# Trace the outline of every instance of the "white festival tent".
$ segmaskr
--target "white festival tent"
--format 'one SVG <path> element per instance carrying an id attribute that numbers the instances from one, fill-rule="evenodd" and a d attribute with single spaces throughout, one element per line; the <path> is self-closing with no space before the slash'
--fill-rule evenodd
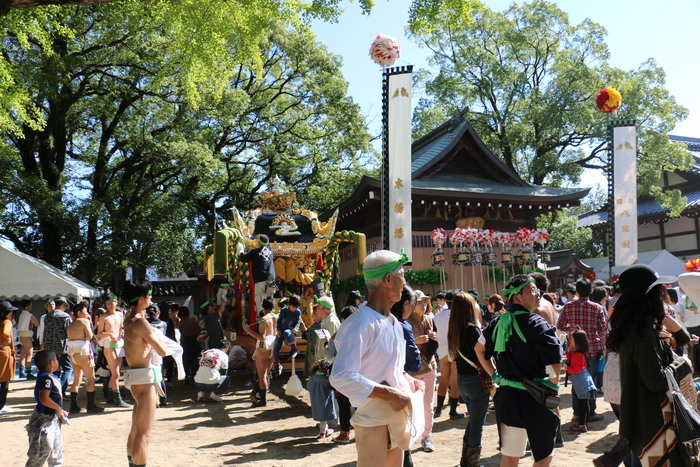
<path id="1" fill-rule="evenodd" d="M 26 299 L 41 300 L 58 296 L 73 297 L 94 298 L 100 296 L 100 291 L 81 281 L 61 270 L 41 260 L 20 252 L 6 248 L 0 245 L 0 300 L 13 300 Z"/>
<path id="2" fill-rule="evenodd" d="M 656 251 L 639 252 L 638 257 L 637 264 L 645 264 L 651 267 L 660 275 L 677 276 L 686 272 L 685 267 L 685 262 L 666 250 L 654 250 Z M 579 259 L 581 262 L 594 269 L 596 274 L 596 279 L 609 280 L 608 257 L 604 257 Z M 627 266 L 613 266 L 612 271 L 613 275 L 619 274 L 627 268 Z"/>

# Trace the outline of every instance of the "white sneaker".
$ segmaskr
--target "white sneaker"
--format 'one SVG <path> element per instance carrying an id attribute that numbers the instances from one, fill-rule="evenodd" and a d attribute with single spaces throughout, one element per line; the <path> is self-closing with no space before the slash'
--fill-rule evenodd
<path id="1" fill-rule="evenodd" d="M 199 391 L 197 394 L 197 401 L 200 402 L 204 400 L 204 393 L 203 391 Z"/>
<path id="2" fill-rule="evenodd" d="M 6 406 L 1 409 L 0 410 L 0 415 L 1 415 L 13 412 L 13 409 L 10 407 Z"/>
<path id="3" fill-rule="evenodd" d="M 217 402 L 222 402 L 223 400 L 220 396 L 212 392 L 210 396 L 210 399 Z"/>

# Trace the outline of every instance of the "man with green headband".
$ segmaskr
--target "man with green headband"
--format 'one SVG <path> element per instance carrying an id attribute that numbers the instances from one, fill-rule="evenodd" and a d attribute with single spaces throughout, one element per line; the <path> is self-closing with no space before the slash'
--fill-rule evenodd
<path id="1" fill-rule="evenodd" d="M 315 304 L 318 305 L 316 312 L 317 316 L 321 319 L 320 324 L 321 329 L 327 331 L 329 336 L 333 337 L 337 332 L 341 324 L 336 312 L 332 297 L 325 295 L 320 296 L 315 296 Z M 330 339 L 324 338 L 316 341 L 316 355 L 320 360 L 324 353 L 324 348 Z M 332 362 L 332 358 L 325 356 L 324 358 Z"/>
<path id="2" fill-rule="evenodd" d="M 130 405 L 123 401 L 119 387 L 120 370 L 122 361 L 122 355 L 124 343 L 123 315 L 117 308 L 118 297 L 112 293 L 107 293 L 104 297 L 106 312 L 98 318 L 96 337 L 105 359 L 110 373 L 107 391 L 107 401 L 112 404 L 118 407 L 130 407 Z"/>
<path id="3" fill-rule="evenodd" d="M 540 299 L 539 292 L 534 280 L 529 275 L 517 275 L 512 278 L 503 292 L 510 304 L 508 311 L 492 320 L 484 331 L 474 349 L 482 365 L 499 386 L 494 398 L 502 458 L 500 466 L 516 466 L 524 454 L 529 440 L 536 467 L 549 466 L 552 460 L 559 419 L 555 412 L 538 402 L 523 385 L 523 380 L 540 381 L 553 388 L 557 388 L 561 366 L 562 356 L 561 343 L 557 337 L 555 328 L 534 312 L 538 308 Z M 555 375 L 547 380 L 546 366 L 551 364 Z"/>
<path id="4" fill-rule="evenodd" d="M 249 251 L 239 256 L 239 260 L 245 263 L 250 262 L 251 266 L 250 270 L 251 280 L 254 284 L 255 294 L 255 302 L 256 310 L 258 314 L 263 310 L 262 306 L 262 302 L 265 298 L 269 298 L 272 294 L 269 293 L 268 283 L 274 281 L 276 277 L 273 259 L 273 253 L 270 245 L 268 236 L 260 233 L 257 237 L 260 246 Z"/>
<path id="5" fill-rule="evenodd" d="M 335 389 L 346 396 L 357 409 L 352 421 L 356 429 L 357 465 L 361 467 L 381 465 L 402 465 L 404 443 L 400 437 L 406 433 L 406 417 L 404 409 L 410 405 L 413 393 L 424 389 L 424 383 L 413 378 L 403 371 L 406 354 L 402 325 L 391 315 L 391 308 L 400 298 L 405 283 L 403 266 L 408 260 L 407 255 L 381 250 L 368 255 L 363 264 L 363 272 L 369 295 L 368 303 L 361 307 L 341 324 L 334 341 L 337 353 L 329 381 Z M 413 397 L 419 396 L 422 409 L 422 391 Z"/>
<path id="6" fill-rule="evenodd" d="M 145 318 L 145 310 L 151 305 L 152 285 L 147 281 L 128 280 L 124 285 L 121 296 L 131 307 L 124 323 L 124 349 L 129 366 L 124 375 L 125 386 L 130 390 L 134 399 L 132 422 L 127 443 L 127 453 L 129 465 L 134 467 L 145 466 L 147 461 L 148 443 L 158 401 L 158 395 L 164 395 L 160 386 L 162 375 L 160 371 L 161 357 L 166 356 L 166 346 Z"/>

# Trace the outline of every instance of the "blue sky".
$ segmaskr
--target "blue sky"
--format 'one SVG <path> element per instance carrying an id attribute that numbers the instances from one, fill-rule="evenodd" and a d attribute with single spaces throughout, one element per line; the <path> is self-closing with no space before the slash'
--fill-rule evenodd
<path id="1" fill-rule="evenodd" d="M 677 126 L 672 133 L 678 135 L 700 137 L 700 61 L 697 57 L 697 49 L 700 44 L 700 0 L 669 0 L 662 2 L 647 0 L 561 0 L 553 2 L 569 14 L 570 22 L 577 24 L 587 17 L 604 26 L 608 32 L 607 42 L 611 53 L 610 63 L 617 68 L 633 69 L 652 56 L 667 73 L 666 87 L 689 112 L 688 118 Z M 399 39 L 402 49 L 401 59 L 395 65 L 414 64 L 414 69 L 427 67 L 427 52 L 410 41 L 404 34 L 410 0 L 376 0 L 376 5 L 369 16 L 361 15 L 358 5 L 348 3 L 345 13 L 336 24 L 316 22 L 312 27 L 318 39 L 343 60 L 342 70 L 349 85 L 349 93 L 361 107 L 373 133 L 378 135 L 381 125 L 381 70 L 368 56 L 369 45 L 377 34 L 384 33 Z M 483 0 L 488 8 L 502 12 L 513 2 L 504 0 Z"/>

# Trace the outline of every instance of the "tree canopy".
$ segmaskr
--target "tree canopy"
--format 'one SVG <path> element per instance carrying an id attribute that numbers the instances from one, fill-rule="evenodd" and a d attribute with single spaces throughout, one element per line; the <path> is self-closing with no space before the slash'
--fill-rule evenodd
<path id="1" fill-rule="evenodd" d="M 256 194 L 276 175 L 298 192 L 301 201 L 321 210 L 334 206 L 353 188 L 352 182 L 375 167 L 368 131 L 358 106 L 347 96 L 347 86 L 340 71 L 340 61 L 309 35 L 279 23 L 271 24 L 257 42 L 258 65 L 240 59 L 234 41 L 221 45 L 231 53 L 225 59 L 231 66 L 223 87 L 200 88 L 201 98 L 193 101 L 188 84 L 188 68 L 174 66 L 179 45 L 170 40 L 170 21 L 163 18 L 156 3 L 126 2 L 87 7 L 68 6 L 15 11 L 0 19 L 5 37 L 2 56 L 30 118 L 11 110 L 0 130 L 0 236 L 11 240 L 21 250 L 68 269 L 91 284 L 118 286 L 130 267 L 136 277 L 143 277 L 150 267 L 165 275 L 177 274 L 196 263 L 203 244 L 233 204 L 244 209 L 254 206 Z M 42 22 L 40 34 L 27 34 L 27 29 Z"/>
<path id="2" fill-rule="evenodd" d="M 689 169 L 692 159 L 682 145 L 669 142 L 667 134 L 676 124 L 687 116 L 687 112 L 664 87 L 665 73 L 652 58 L 629 71 L 616 68 L 610 63 L 605 28 L 588 19 L 572 25 L 566 13 L 553 4 L 540 0 L 523 4 L 514 4 L 502 13 L 483 8 L 476 11 L 469 22 L 447 10 L 437 15 L 431 31 L 414 33 L 414 38 L 434 54 L 428 60 L 435 70 L 423 72 L 418 81 L 426 88 L 414 117 L 415 137 L 419 137 L 466 107 L 468 117 L 488 146 L 509 166 L 529 182 L 557 186 L 566 183 L 579 183 L 583 169 L 606 169 L 608 145 L 605 116 L 597 111 L 595 101 L 597 90 L 609 86 L 617 88 L 623 95 L 623 106 L 615 114 L 616 118 L 637 120 L 638 129 L 638 181 L 641 194 L 653 194 L 677 216 L 686 201 L 678 193 L 654 191 L 652 184 L 661 177 L 662 170 Z"/>

